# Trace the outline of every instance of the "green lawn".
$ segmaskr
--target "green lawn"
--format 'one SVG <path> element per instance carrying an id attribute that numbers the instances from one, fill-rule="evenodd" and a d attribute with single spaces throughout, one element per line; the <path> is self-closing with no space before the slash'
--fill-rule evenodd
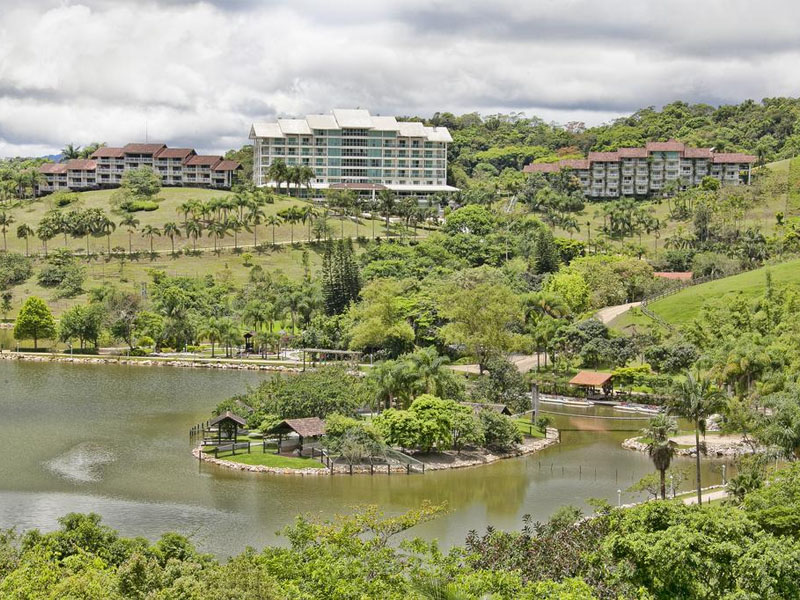
<path id="1" fill-rule="evenodd" d="M 520 431 L 525 435 L 529 437 L 538 438 L 545 438 L 545 434 L 540 431 L 531 423 L 529 419 L 517 419 L 516 423 Z"/>
<path id="2" fill-rule="evenodd" d="M 238 463 L 250 465 L 257 465 L 282 468 L 292 468 L 296 469 L 309 468 L 321 469 L 326 468 L 319 461 L 308 458 L 285 457 L 268 452 L 263 454 L 260 448 L 252 448 L 250 454 L 245 453 L 233 455 L 226 455 L 219 458 Z"/>
<path id="3" fill-rule="evenodd" d="M 793 260 L 691 287 L 682 291 L 649 304 L 648 308 L 668 322 L 675 325 L 683 325 L 698 316 L 703 303 L 710 299 L 717 298 L 729 293 L 737 293 L 749 298 L 755 297 L 764 290 L 767 269 L 771 272 L 774 283 L 778 285 L 800 283 L 800 260 Z M 626 324 L 620 317 L 613 325 L 619 329 Z M 633 318 L 629 316 L 629 321 Z"/>

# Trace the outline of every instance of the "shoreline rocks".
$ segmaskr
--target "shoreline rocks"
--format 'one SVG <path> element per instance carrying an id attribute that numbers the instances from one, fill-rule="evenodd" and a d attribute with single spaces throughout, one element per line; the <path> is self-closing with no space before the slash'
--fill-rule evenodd
<path id="1" fill-rule="evenodd" d="M 743 442 L 735 442 L 715 443 L 706 438 L 705 442 L 706 446 L 706 456 L 719 458 L 726 457 L 735 457 L 754 453 L 753 449 Z M 647 453 L 647 444 L 641 441 L 641 437 L 635 437 L 624 440 L 621 445 L 624 449 Z M 696 453 L 696 449 L 692 447 L 690 448 L 682 448 L 676 449 L 676 456 L 693 457 Z"/>
<path id="2" fill-rule="evenodd" d="M 560 442 L 557 434 L 552 437 L 532 439 L 527 440 L 518 446 L 516 450 L 508 453 L 488 453 L 475 457 L 473 453 L 466 453 L 459 457 L 453 452 L 441 453 L 435 456 L 452 458 L 449 462 L 421 460 L 425 465 L 425 471 L 431 471 L 482 466 L 505 459 L 518 457 L 534 453 Z M 202 452 L 199 446 L 192 449 L 192 455 L 199 460 L 225 468 L 242 471 L 283 475 L 316 476 L 328 476 L 338 474 L 351 474 L 349 465 L 343 464 L 335 464 L 333 473 L 327 467 L 297 469 L 285 467 L 274 467 L 263 465 L 249 465 L 223 459 L 219 459 Z M 361 474 L 389 475 L 386 465 L 378 465 L 371 471 L 369 465 L 352 465 L 352 475 Z M 392 465 L 390 473 L 403 474 L 408 471 L 404 465 Z M 434 458 L 430 456 L 422 458 Z"/>

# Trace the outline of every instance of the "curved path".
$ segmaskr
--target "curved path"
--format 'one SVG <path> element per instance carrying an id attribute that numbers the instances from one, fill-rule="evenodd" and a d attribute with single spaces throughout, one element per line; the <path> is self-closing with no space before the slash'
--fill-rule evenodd
<path id="1" fill-rule="evenodd" d="M 640 306 L 642 302 L 633 302 L 614 306 L 610 306 L 600 309 L 594 316 L 604 324 L 608 324 L 609 323 L 619 316 L 623 314 L 633 307 Z"/>

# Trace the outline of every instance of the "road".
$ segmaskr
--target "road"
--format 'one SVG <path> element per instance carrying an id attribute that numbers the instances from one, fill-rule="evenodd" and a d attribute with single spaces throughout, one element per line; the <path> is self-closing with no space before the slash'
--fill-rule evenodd
<path id="1" fill-rule="evenodd" d="M 612 320 L 626 312 L 633 307 L 639 306 L 642 302 L 633 302 L 624 304 L 606 307 L 599 310 L 594 316 L 603 323 L 606 324 L 610 323 Z"/>

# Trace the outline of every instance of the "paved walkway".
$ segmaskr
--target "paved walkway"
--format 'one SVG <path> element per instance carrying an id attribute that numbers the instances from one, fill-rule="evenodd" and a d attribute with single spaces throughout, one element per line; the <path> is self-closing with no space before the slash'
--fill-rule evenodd
<path id="1" fill-rule="evenodd" d="M 727 498 L 728 492 L 724 489 L 714 490 L 716 491 L 706 492 L 702 493 L 702 499 L 703 505 L 710 501 L 715 500 Z M 688 505 L 692 505 L 697 504 L 697 498 L 695 494 L 694 495 L 683 500 L 684 504 Z"/>

